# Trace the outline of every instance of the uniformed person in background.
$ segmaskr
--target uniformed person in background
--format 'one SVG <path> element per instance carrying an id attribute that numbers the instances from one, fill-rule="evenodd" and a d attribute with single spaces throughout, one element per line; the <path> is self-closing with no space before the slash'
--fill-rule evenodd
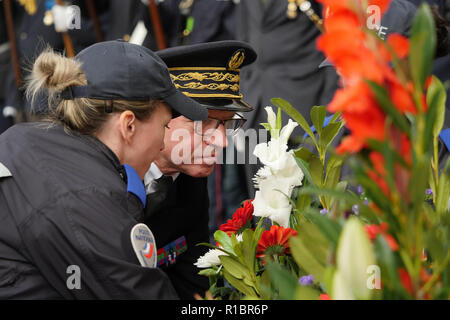
<path id="1" fill-rule="evenodd" d="M 418 6 L 422 3 L 428 3 L 432 8 L 435 18 L 435 22 L 438 30 L 437 34 L 441 41 L 437 43 L 438 58 L 436 60 L 433 67 L 433 73 L 444 83 L 450 80 L 450 56 L 448 53 L 449 49 L 450 37 L 446 31 L 450 23 L 450 0 L 407 0 L 410 2 Z M 450 99 L 447 98 L 446 103 L 446 109 L 445 128 L 450 128 Z M 447 96 L 450 97 L 450 87 L 447 86 Z M 448 149 L 450 146 L 450 141 L 448 141 Z"/>
<path id="2" fill-rule="evenodd" d="M 21 84 L 17 85 L 17 76 L 14 71 L 12 60 L 7 65 L 8 70 L 4 76 L 3 90 L 5 94 L 4 100 L 0 107 L 8 115 L 17 114 L 17 121 L 24 121 L 30 118 L 30 104 L 24 99 L 23 90 L 23 81 L 28 75 L 31 63 L 48 45 L 58 51 L 63 51 L 70 57 L 71 51 L 75 54 L 90 45 L 102 40 L 108 29 L 109 19 L 109 0 L 94 1 L 74 0 L 62 7 L 67 9 L 69 4 L 79 7 L 79 16 L 75 16 L 72 21 L 64 20 L 66 11 L 62 10 L 57 11 L 57 0 L 27 0 L 22 2 L 16 1 L 10 1 L 12 6 L 11 14 L 13 19 L 14 37 L 17 47 L 17 52 L 11 52 L 11 56 L 16 54 L 19 61 Z M 56 32 L 57 24 L 60 31 L 61 23 L 55 24 L 55 21 L 66 22 L 69 27 L 64 32 Z M 87 6 L 88 3 L 93 5 L 96 19 L 89 13 L 91 12 Z M 46 107 L 44 102 L 41 107 L 35 106 L 35 113 Z M 7 13 L 3 11 L 0 28 L 5 27 L 3 16 Z M 100 30 L 96 30 L 94 21 L 97 20 Z M 46 101 L 45 97 L 39 101 Z M 8 122 L 12 124 L 11 117 Z M 0 128 L 0 133 L 4 131 Z"/>
<path id="3" fill-rule="evenodd" d="M 264 107 L 271 105 L 271 99 L 277 97 L 283 98 L 289 102 L 310 122 L 310 108 L 316 105 L 320 105 L 329 99 L 330 91 L 335 90 L 337 77 L 334 73 L 328 74 L 326 70 L 318 70 L 317 66 L 324 60 L 324 55 L 316 48 L 316 40 L 320 34 L 322 6 L 314 0 L 309 1 L 295 0 L 240 0 L 237 10 L 237 39 L 247 42 L 254 47 L 258 55 L 258 61 L 242 72 L 241 88 L 249 103 L 255 106 L 255 111 L 249 118 L 244 129 L 262 129 L 261 123 L 266 122 L 266 114 Z M 250 198 L 254 197 L 255 191 L 252 180 L 258 168 L 257 165 L 246 164 L 238 167 L 244 174 L 246 187 L 243 191 Z M 291 138 L 303 135 L 302 129 L 298 127 L 294 131 Z M 240 181 L 235 184 L 237 190 L 244 183 Z M 287 115 L 283 113 L 283 122 L 287 122 Z"/>
<path id="4" fill-rule="evenodd" d="M 176 299 L 177 295 L 166 274 L 156 266 L 156 254 L 155 241 L 150 230 L 143 224 L 137 224 L 143 217 L 143 208 L 154 205 L 146 200 L 143 178 L 151 163 L 163 150 L 165 128 L 171 120 L 172 112 L 191 120 L 204 120 L 207 116 L 206 109 L 177 90 L 172 83 L 167 68 L 161 59 L 147 48 L 120 41 L 109 41 L 93 45 L 79 53 L 75 59 L 68 59 L 48 49 L 36 59 L 26 91 L 32 102 L 40 90 L 46 90 L 48 95 L 48 117 L 50 121 L 20 124 L 12 127 L 0 136 L 0 299 L 97 299 Z M 170 229 L 173 221 L 167 220 L 164 228 Z"/>
<path id="5" fill-rule="evenodd" d="M 4 9 L 2 1 L 0 1 L 0 17 L 3 17 L 0 20 L 0 134 L 13 124 L 13 118 L 11 113 L 10 115 L 7 108 L 5 113 L 4 106 L 4 101 L 6 94 L 4 87 L 5 80 L 9 70 L 10 64 L 10 46 L 8 40 L 5 21 L 4 16 Z"/>
<path id="6" fill-rule="evenodd" d="M 170 47 L 209 42 L 235 39 L 236 24 L 235 23 L 236 0 L 224 0 L 220 1 L 202 0 L 164 0 L 162 1 L 157 1 L 161 24 L 162 29 L 164 34 L 166 47 Z M 143 21 L 148 32 L 143 45 L 153 49 L 157 48 L 153 23 L 148 10 L 148 0 L 142 0 L 143 4 L 140 9 L 141 20 Z"/>
<path id="7" fill-rule="evenodd" d="M 198 275 L 199 270 L 194 264 L 201 255 L 205 254 L 208 248 L 196 245 L 202 242 L 209 242 L 207 177 L 211 174 L 222 151 L 227 145 L 226 129 L 229 135 L 235 134 L 245 122 L 244 116 L 254 109 L 244 101 L 239 89 L 240 69 L 256 60 L 256 53 L 248 44 L 237 41 L 220 41 L 215 42 L 170 48 L 156 53 L 167 63 L 174 85 L 185 94 L 201 103 L 208 111 L 208 119 L 202 122 L 194 122 L 183 116 L 173 118 L 166 129 L 165 148 L 152 164 L 144 179 L 148 201 L 156 205 L 147 207 L 145 221 L 155 235 L 159 246 L 158 261 L 167 273 L 181 299 L 193 299 L 195 293 L 202 294 L 209 288 L 208 278 Z"/>

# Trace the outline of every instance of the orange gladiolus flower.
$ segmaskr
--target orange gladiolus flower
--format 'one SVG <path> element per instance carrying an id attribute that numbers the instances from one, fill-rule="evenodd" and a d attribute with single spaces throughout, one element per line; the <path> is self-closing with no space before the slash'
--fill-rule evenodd
<path id="1" fill-rule="evenodd" d="M 362 33 L 360 30 L 361 23 L 358 16 L 354 11 L 348 9 L 344 9 L 337 12 L 331 16 L 324 20 L 324 28 L 327 33 L 342 31 L 348 32 L 353 34 L 356 33 Z M 364 33 L 360 35 L 364 38 Z"/>
<path id="2" fill-rule="evenodd" d="M 359 151 L 365 146 L 364 142 L 352 135 L 345 137 L 340 144 L 336 149 L 336 152 L 341 155 L 345 153 L 355 153 Z"/>
<path id="3" fill-rule="evenodd" d="M 331 13 L 337 10 L 347 9 L 349 6 L 354 0 L 316 0 L 319 2 L 323 4 L 325 8 L 331 12 Z"/>
<path id="4" fill-rule="evenodd" d="M 408 293 L 412 296 L 414 294 L 414 290 L 411 278 L 409 274 L 405 268 L 399 268 L 397 271 L 403 286 Z"/>
<path id="5" fill-rule="evenodd" d="M 391 250 L 396 251 L 400 248 L 397 242 L 394 237 L 393 237 L 387 233 L 388 227 L 387 223 L 383 222 L 379 225 L 375 225 L 375 224 L 370 225 L 366 225 L 366 231 L 369 237 L 372 242 L 375 241 L 375 240 L 378 235 L 382 235 L 385 239 Z"/>
<path id="6" fill-rule="evenodd" d="M 365 80 L 370 80 L 386 88 L 392 102 L 401 113 L 417 113 L 417 107 L 413 97 L 414 88 L 412 83 L 402 83 L 390 67 L 390 63 L 392 59 L 391 53 L 380 39 L 374 35 L 365 33 L 366 8 L 361 0 L 318 0 L 327 7 L 329 13 L 324 20 L 325 33 L 317 40 L 317 46 L 334 65 L 343 80 L 345 87 L 337 91 L 333 99 L 327 107 L 330 112 L 341 112 L 347 128 L 351 131 L 351 135 L 342 141 L 341 145 L 337 149 L 338 153 L 351 152 L 357 152 L 367 145 L 367 140 L 372 139 L 380 141 L 386 139 L 386 116 Z M 393 34 L 388 37 L 387 43 L 397 57 L 403 59 L 408 56 L 410 49 L 410 44 L 408 39 L 398 34 Z M 372 170 L 369 174 L 377 182 L 384 193 L 388 194 L 389 190 L 380 170 Z M 367 6 L 376 5 L 383 14 L 389 7 L 391 0 L 368 0 Z M 409 159 L 408 144 L 399 147 L 408 164 Z M 427 108 L 425 96 L 424 96 L 421 101 L 425 112 Z"/>
<path id="7" fill-rule="evenodd" d="M 384 194 L 388 197 L 390 197 L 390 190 L 388 185 L 386 181 L 385 180 L 386 171 L 384 167 L 384 159 L 382 155 L 380 153 L 376 152 L 371 152 L 369 156 L 370 159 L 374 168 L 373 170 L 369 170 L 367 173 L 370 178 L 378 185 Z"/>
<path id="8" fill-rule="evenodd" d="M 328 111 L 333 112 L 344 111 L 358 113 L 363 113 L 368 111 L 368 109 L 377 108 L 377 104 L 368 85 L 362 81 L 358 81 L 357 83 L 344 89 L 339 89 L 328 106 Z"/>
<path id="9" fill-rule="evenodd" d="M 374 5 L 375 5 L 379 7 L 381 11 L 381 14 L 384 14 L 388 9 L 392 0 L 369 0 L 369 6 Z"/>
<path id="10" fill-rule="evenodd" d="M 351 112 L 343 111 L 343 116 L 345 120 L 347 128 L 349 128 L 354 136 L 363 141 L 367 141 L 367 139 L 383 140 L 385 137 L 385 121 L 386 117 L 384 113 L 377 107 L 375 108 L 369 108 L 366 112 L 362 113 Z"/>
<path id="11" fill-rule="evenodd" d="M 392 101 L 396 107 L 400 112 L 404 113 L 408 112 L 409 113 L 416 114 L 417 112 L 416 106 L 411 95 L 413 90 L 412 83 L 408 83 L 405 88 L 397 79 L 393 79 L 393 81 L 388 81 L 388 85 L 390 90 L 390 97 Z"/>
<path id="12" fill-rule="evenodd" d="M 361 0 L 316 0 L 323 4 L 326 10 L 332 14 L 337 11 L 350 8 L 358 9 L 362 9 L 360 5 Z M 389 7 L 391 0 L 369 0 L 368 6 L 374 5 L 380 8 L 381 14 L 385 13 Z"/>
<path id="13" fill-rule="evenodd" d="M 392 48 L 398 57 L 402 59 L 407 57 L 408 56 L 410 47 L 409 40 L 405 37 L 399 34 L 392 34 L 388 36 L 387 42 Z"/>

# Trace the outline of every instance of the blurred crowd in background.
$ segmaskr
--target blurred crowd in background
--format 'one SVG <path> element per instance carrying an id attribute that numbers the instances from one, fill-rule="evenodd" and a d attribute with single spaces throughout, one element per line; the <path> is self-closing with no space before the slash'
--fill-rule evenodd
<path id="1" fill-rule="evenodd" d="M 257 61 L 241 71 L 241 91 L 245 100 L 256 109 L 247 115 L 245 130 L 251 128 L 260 129 L 260 122 L 266 122 L 264 107 L 270 104 L 270 98 L 280 97 L 288 101 L 302 113 L 309 122 L 309 109 L 316 105 L 325 105 L 331 100 L 338 85 L 338 77 L 333 68 L 318 68 L 325 58 L 316 48 L 316 40 L 321 33 L 317 19 L 324 13 L 321 5 L 315 1 L 279 0 L 154 0 L 100 0 L 80 0 L 64 2 L 64 5 L 78 6 L 80 15 L 73 28 L 55 30 L 58 14 L 54 9 L 54 5 L 62 5 L 62 1 L 48 0 L 0 0 L 0 134 L 15 123 L 34 120 L 37 116 L 30 112 L 31 106 L 24 97 L 22 88 L 33 61 L 48 45 L 71 56 L 93 43 L 108 40 L 121 39 L 145 46 L 155 51 L 168 47 L 207 42 L 233 39 L 247 41 L 258 53 Z M 217 164 L 214 173 L 209 177 L 208 184 L 210 203 L 210 231 L 216 230 L 217 226 L 229 219 L 243 200 L 253 197 L 255 191 L 251 180 L 257 167 L 243 164 Z M 450 59 L 448 55 L 435 60 L 435 74 L 444 82 L 450 79 Z M 450 22 L 450 0 L 430 0 L 442 18 L 442 22 Z M 293 2 L 300 4 L 306 2 L 303 10 L 291 10 Z M 392 0 L 420 5 L 421 0 Z M 37 102 L 33 111 L 39 115 L 42 103 Z M 298 129 L 297 136 L 304 133 Z M 314 20 L 311 13 L 316 15 Z"/>

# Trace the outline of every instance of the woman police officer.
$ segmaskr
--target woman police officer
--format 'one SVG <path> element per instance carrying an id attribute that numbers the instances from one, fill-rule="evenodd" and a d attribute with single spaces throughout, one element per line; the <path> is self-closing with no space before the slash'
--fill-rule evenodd
<path id="1" fill-rule="evenodd" d="M 146 48 L 121 41 L 108 41 L 86 48 L 73 59 L 66 58 L 50 50 L 45 51 L 36 59 L 27 87 L 27 96 L 33 101 L 45 90 L 48 97 L 48 121 L 16 125 L 0 136 L 0 298 L 39 299 L 72 298 L 79 299 L 173 299 L 177 296 L 167 276 L 159 268 L 154 268 L 156 248 L 151 231 L 138 221 L 142 220 L 146 199 L 142 180 L 151 163 L 164 146 L 164 130 L 171 117 L 171 110 L 176 115 L 183 115 L 193 120 L 204 120 L 207 116 L 206 109 L 176 90 L 171 81 L 168 70 L 160 58 Z"/>

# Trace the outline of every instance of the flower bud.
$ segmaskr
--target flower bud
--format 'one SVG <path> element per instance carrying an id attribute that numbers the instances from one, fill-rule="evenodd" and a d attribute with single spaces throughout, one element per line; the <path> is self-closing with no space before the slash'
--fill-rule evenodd
<path id="1" fill-rule="evenodd" d="M 370 299 L 371 291 L 367 286 L 367 271 L 368 267 L 376 264 L 376 261 L 372 245 L 362 225 L 357 218 L 350 218 L 343 229 L 339 241 L 337 251 L 337 267 L 344 283 L 347 285 L 356 299 Z"/>

